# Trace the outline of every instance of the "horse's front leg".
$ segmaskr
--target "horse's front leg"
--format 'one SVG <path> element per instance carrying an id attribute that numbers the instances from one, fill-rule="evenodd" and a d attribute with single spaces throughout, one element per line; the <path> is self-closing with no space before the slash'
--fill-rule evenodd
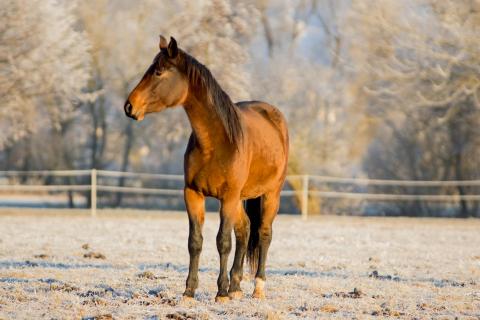
<path id="1" fill-rule="evenodd" d="M 185 188 L 184 192 L 185 202 L 188 214 L 189 222 L 189 227 L 188 248 L 190 257 L 189 268 L 189 273 L 186 282 L 186 288 L 183 295 L 187 298 L 193 298 L 198 285 L 198 276 L 199 260 L 203 242 L 202 229 L 204 221 L 205 209 L 205 199 L 203 195 L 189 188 Z"/>
<path id="2" fill-rule="evenodd" d="M 220 258 L 220 273 L 217 281 L 218 291 L 215 300 L 217 302 L 225 302 L 229 300 L 228 292 L 229 286 L 229 281 L 227 268 L 228 258 L 231 248 L 231 235 L 233 227 L 235 215 L 236 215 L 239 209 L 240 203 L 239 197 L 232 197 L 221 200 L 220 219 L 220 225 L 216 240 L 217 247 Z"/>

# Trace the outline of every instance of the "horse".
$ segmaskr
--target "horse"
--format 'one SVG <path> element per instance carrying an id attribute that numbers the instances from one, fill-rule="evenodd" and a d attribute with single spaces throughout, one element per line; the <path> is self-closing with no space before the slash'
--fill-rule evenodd
<path id="1" fill-rule="evenodd" d="M 205 197 L 216 197 L 220 203 L 220 224 L 216 240 L 220 261 L 220 269 L 217 282 L 218 288 L 215 301 L 222 302 L 243 297 L 241 286 L 245 256 L 255 277 L 255 287 L 252 297 L 265 299 L 265 269 L 267 254 L 272 238 L 272 224 L 279 208 L 280 194 L 286 175 L 289 144 L 288 130 L 285 118 L 275 106 L 259 101 L 248 101 L 233 103 L 230 97 L 221 87 L 207 67 L 178 47 L 177 42 L 172 36 L 169 41 L 160 35 L 159 51 L 139 82 L 129 95 L 124 105 L 125 115 L 140 122 L 148 113 L 159 112 L 175 106 L 183 106 L 192 128 L 184 157 L 184 198 L 189 220 L 188 250 L 189 254 L 189 269 L 183 299 L 192 300 L 198 285 L 198 269 L 203 240 L 202 231 L 205 213 Z M 228 277 L 227 264 L 232 245 L 232 229 L 236 237 L 234 261 Z"/>

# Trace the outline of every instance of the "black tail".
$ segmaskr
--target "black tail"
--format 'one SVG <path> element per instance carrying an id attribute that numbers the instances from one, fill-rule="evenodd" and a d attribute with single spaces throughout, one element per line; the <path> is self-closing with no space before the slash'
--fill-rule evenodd
<path id="1" fill-rule="evenodd" d="M 250 266 L 250 270 L 252 274 L 255 274 L 257 270 L 259 257 L 259 231 L 261 220 L 261 197 L 250 199 L 246 200 L 245 205 L 245 210 L 249 218 L 250 222 L 250 232 L 247 251 L 247 261 Z"/>

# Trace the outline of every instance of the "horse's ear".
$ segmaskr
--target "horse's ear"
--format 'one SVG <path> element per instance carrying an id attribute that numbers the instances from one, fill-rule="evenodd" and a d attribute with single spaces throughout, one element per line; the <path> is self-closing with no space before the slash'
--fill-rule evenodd
<path id="1" fill-rule="evenodd" d="M 168 44 L 166 38 L 162 35 L 160 35 L 160 39 L 159 46 L 160 50 L 165 49 L 167 48 Z"/>
<path id="2" fill-rule="evenodd" d="M 172 37 L 170 37 L 170 42 L 167 49 L 169 57 L 173 59 L 177 57 L 178 53 L 178 49 L 176 40 Z"/>

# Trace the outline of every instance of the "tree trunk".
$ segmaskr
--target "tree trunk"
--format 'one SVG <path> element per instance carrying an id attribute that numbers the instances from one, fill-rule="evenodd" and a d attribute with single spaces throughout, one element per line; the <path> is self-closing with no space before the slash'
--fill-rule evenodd
<path id="1" fill-rule="evenodd" d="M 128 121 L 125 130 L 125 143 L 121 166 L 120 170 L 123 172 L 127 171 L 129 164 L 129 158 L 134 139 L 133 134 L 133 121 Z M 120 206 L 123 196 L 123 192 L 117 192 L 114 204 L 115 208 L 116 207 Z M 121 176 L 119 180 L 118 186 L 123 187 L 125 183 L 125 177 Z"/>

